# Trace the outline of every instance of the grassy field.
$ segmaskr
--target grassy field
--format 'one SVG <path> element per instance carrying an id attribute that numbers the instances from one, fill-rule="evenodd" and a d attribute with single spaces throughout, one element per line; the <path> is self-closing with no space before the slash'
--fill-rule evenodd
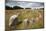
<path id="1" fill-rule="evenodd" d="M 5 13 L 5 22 L 6 26 L 4 27 L 6 27 L 6 31 L 10 30 L 9 29 L 9 24 L 8 26 L 9 22 L 9 18 L 13 15 L 15 15 L 19 13 L 20 15 L 17 17 L 22 21 L 26 18 L 28 18 L 30 21 L 32 17 L 33 18 L 37 20 L 36 21 L 35 24 L 31 24 L 31 23 L 27 26 L 23 25 L 23 23 L 21 23 L 21 24 L 16 26 L 17 29 L 23 29 L 27 27 L 29 29 L 36 29 L 43 28 L 44 27 L 44 23 L 43 14 L 43 10 L 42 9 L 40 10 L 41 9 L 35 10 L 27 9 L 23 10 L 25 9 L 20 9 L 16 10 L 6 10 Z M 42 16 L 43 17 L 39 18 L 40 14 Z M 37 19 L 38 17 L 38 21 Z"/>

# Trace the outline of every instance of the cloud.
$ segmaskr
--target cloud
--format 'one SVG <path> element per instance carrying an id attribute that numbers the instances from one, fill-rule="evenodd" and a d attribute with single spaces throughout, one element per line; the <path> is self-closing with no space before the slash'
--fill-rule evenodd
<path id="1" fill-rule="evenodd" d="M 6 5 L 7 6 L 11 7 L 18 6 L 25 8 L 37 7 L 44 7 L 44 3 L 36 2 L 23 2 L 13 1 L 9 1 L 11 2 L 7 2 Z"/>

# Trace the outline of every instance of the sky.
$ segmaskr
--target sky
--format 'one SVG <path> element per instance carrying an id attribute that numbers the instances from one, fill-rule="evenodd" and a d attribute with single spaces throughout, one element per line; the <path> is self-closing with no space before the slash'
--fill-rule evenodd
<path id="1" fill-rule="evenodd" d="M 5 0 L 8 1 L 32 1 L 39 2 L 43 2 L 43 0 Z"/>
<path id="2" fill-rule="evenodd" d="M 42 3 L 38 2 L 31 2 L 21 1 L 23 2 L 19 1 L 7 1 L 5 5 L 11 7 L 18 6 L 24 8 L 29 8 L 38 7 L 42 7 L 43 8 L 44 7 L 44 3 L 40 2 Z"/>

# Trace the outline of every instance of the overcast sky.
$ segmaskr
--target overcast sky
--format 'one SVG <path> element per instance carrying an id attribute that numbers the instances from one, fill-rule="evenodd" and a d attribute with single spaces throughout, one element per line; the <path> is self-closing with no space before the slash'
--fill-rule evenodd
<path id="1" fill-rule="evenodd" d="M 6 0 L 9 1 L 31 1 L 40 2 L 44 2 L 41 0 Z"/>
<path id="2" fill-rule="evenodd" d="M 24 1 L 26 2 L 22 1 L 23 2 L 19 1 L 6 1 L 6 4 L 5 5 L 10 7 L 19 6 L 25 8 L 37 7 L 44 7 L 44 3 L 36 2 L 28 2 Z"/>

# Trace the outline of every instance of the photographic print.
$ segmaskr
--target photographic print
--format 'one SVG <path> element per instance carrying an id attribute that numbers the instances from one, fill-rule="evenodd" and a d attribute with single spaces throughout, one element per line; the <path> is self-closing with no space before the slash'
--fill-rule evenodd
<path id="1" fill-rule="evenodd" d="M 12 1 L 6 0 L 5 3 L 5 31 L 20 30 L 24 30 L 33 29 L 43 29 L 44 27 L 44 2 L 37 2 L 25 1 Z"/>

